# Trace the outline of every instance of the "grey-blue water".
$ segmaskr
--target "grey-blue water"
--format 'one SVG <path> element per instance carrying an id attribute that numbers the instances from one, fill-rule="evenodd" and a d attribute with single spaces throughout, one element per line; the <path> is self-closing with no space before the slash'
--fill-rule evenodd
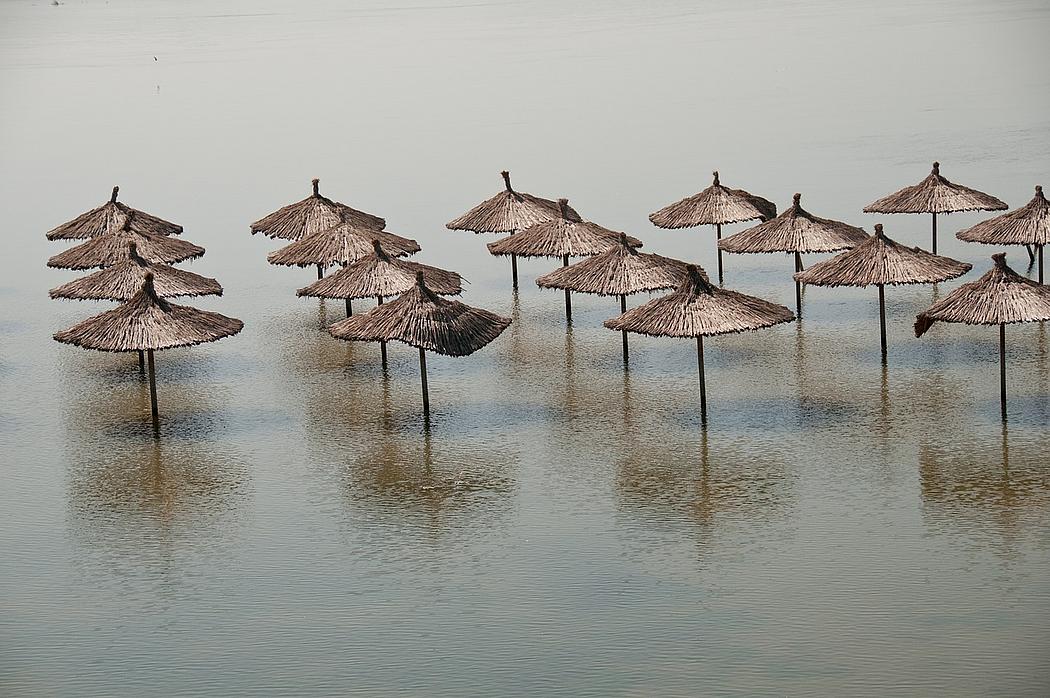
<path id="1" fill-rule="evenodd" d="M 712 230 L 659 231 L 646 214 L 708 185 L 711 171 L 784 207 L 799 190 L 809 211 L 928 245 L 928 217 L 862 215 L 864 204 L 925 176 L 936 158 L 946 176 L 1021 206 L 1047 177 L 1050 92 L 1046 87 L 1050 10 L 1044 2 L 699 2 L 367 3 L 63 1 L 58 7 L 43 1 L 0 3 L 0 208 L 3 218 L 0 341 L 0 694 L 13 696 L 462 695 L 1046 695 L 1050 690 L 1050 340 L 1043 325 L 1009 327 L 1009 426 L 999 421 L 996 330 L 941 324 L 920 340 L 911 335 L 915 313 L 989 267 L 994 248 L 957 242 L 953 233 L 991 213 L 942 217 L 940 252 L 975 264 L 959 282 L 888 290 L 889 364 L 881 368 L 875 290 L 807 288 L 804 322 L 707 342 L 710 427 L 700 429 L 692 343 L 637 337 L 625 373 L 618 336 L 600 325 L 618 311 L 615 299 L 575 296 L 573 331 L 566 333 L 560 293 L 540 291 L 531 280 L 557 262 L 521 261 L 521 293 L 511 295 L 508 264 L 483 248 L 494 237 L 445 230 L 444 223 L 499 190 L 504 167 L 523 191 L 568 198 L 587 219 L 643 238 L 647 249 L 714 267 Z M 423 431 L 415 350 L 393 344 L 385 377 L 374 346 L 339 343 L 322 330 L 342 315 L 342 304 L 296 298 L 314 272 L 267 265 L 274 242 L 249 235 L 249 222 L 306 194 L 315 175 L 328 195 L 387 218 L 389 229 L 420 241 L 419 260 L 460 271 L 470 282 L 463 300 L 515 318 L 500 339 L 469 358 L 429 357 L 433 424 Z M 111 304 L 49 301 L 46 290 L 78 275 L 43 266 L 68 243 L 47 243 L 44 231 L 104 201 L 115 183 L 128 204 L 178 222 L 208 253 L 187 268 L 221 279 L 226 295 L 192 302 L 245 320 L 242 334 L 210 345 L 158 353 L 162 437 L 151 438 L 147 388 L 131 356 L 97 354 L 54 342 L 50 335 Z M 789 256 L 727 256 L 726 286 L 792 305 Z M 1008 261 L 1028 274 L 1026 253 L 1010 248 Z"/>

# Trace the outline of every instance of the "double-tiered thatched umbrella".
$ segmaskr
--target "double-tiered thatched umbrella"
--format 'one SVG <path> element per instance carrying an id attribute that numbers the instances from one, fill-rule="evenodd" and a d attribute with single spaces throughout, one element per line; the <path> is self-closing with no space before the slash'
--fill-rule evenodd
<path id="1" fill-rule="evenodd" d="M 346 340 L 383 342 L 397 340 L 419 349 L 423 405 L 424 415 L 430 415 L 425 350 L 451 356 L 463 356 L 471 354 L 495 339 L 512 321 L 482 309 L 474 308 L 463 303 L 442 298 L 426 287 L 423 270 L 417 270 L 415 285 L 396 299 L 361 314 L 350 317 L 333 325 L 329 330 L 334 337 Z"/>
<path id="2" fill-rule="evenodd" d="M 865 287 L 876 284 L 879 294 L 881 349 L 884 362 L 887 353 L 884 286 L 889 285 L 935 283 L 958 277 L 970 270 L 972 265 L 925 251 L 916 247 L 910 248 L 900 244 L 884 235 L 882 224 L 875 224 L 875 235 L 847 251 L 814 265 L 809 269 L 795 274 L 793 278 L 805 284 L 824 286 L 848 286 Z"/>
<path id="3" fill-rule="evenodd" d="M 54 335 L 55 340 L 89 349 L 112 352 L 147 351 L 148 361 L 152 419 L 157 426 L 158 413 L 154 358 L 154 351 L 209 342 L 238 333 L 243 327 L 242 321 L 216 313 L 170 303 L 158 295 L 155 289 L 153 272 L 146 271 L 140 290 L 127 301 L 116 308 L 93 317 Z"/>
<path id="4" fill-rule="evenodd" d="M 504 178 L 505 189 L 489 199 L 479 204 L 461 216 L 446 224 L 446 228 L 453 230 L 465 230 L 477 233 L 508 233 L 512 235 L 535 224 L 553 219 L 559 215 L 559 206 L 553 201 L 522 192 L 513 189 L 508 171 L 502 171 L 500 175 Z M 518 283 L 516 259 L 516 255 L 511 254 L 513 288 L 517 288 Z M 573 210 L 572 215 L 579 219 Z"/>
<path id="5" fill-rule="evenodd" d="M 936 321 L 957 322 L 975 325 L 999 325 L 1001 412 L 1004 421 L 1007 414 L 1006 393 L 1005 324 L 1050 320 L 1050 287 L 1039 284 L 1014 272 L 1006 263 L 1004 252 L 992 256 L 994 267 L 978 280 L 960 286 L 917 316 L 915 327 L 915 335 L 920 338 Z"/>
<path id="6" fill-rule="evenodd" d="M 92 238 L 50 258 L 47 267 L 80 270 L 113 266 L 129 258 L 129 242 L 135 242 L 138 255 L 147 262 L 171 264 L 203 256 L 205 249 L 180 238 L 137 230 L 138 215 L 130 211 L 124 218 L 121 228 Z"/>
<path id="7" fill-rule="evenodd" d="M 137 210 L 117 201 L 119 187 L 114 186 L 109 201 L 98 207 L 82 214 L 73 219 L 54 228 L 46 234 L 48 240 L 88 239 L 100 236 L 123 229 L 127 216 L 133 215 L 135 219 L 133 229 L 138 232 L 151 233 L 157 235 L 176 235 L 182 232 L 182 226 L 167 221 L 147 213 Z"/>
<path id="8" fill-rule="evenodd" d="M 687 338 L 696 338 L 702 422 L 706 425 L 706 387 L 703 352 L 703 337 L 758 329 L 793 320 L 795 316 L 788 308 L 765 300 L 712 285 L 695 265 L 687 265 L 687 277 L 675 291 L 627 311 L 619 317 L 605 321 L 604 325 L 610 329 L 656 336 Z"/>
<path id="9" fill-rule="evenodd" d="M 817 217 L 802 208 L 800 204 L 801 194 L 795 193 L 792 206 L 777 217 L 730 236 L 718 242 L 719 249 L 734 253 L 794 253 L 795 272 L 804 271 L 800 254 L 831 252 L 851 248 L 867 239 L 868 235 L 860 228 L 837 221 Z M 801 283 L 796 280 L 796 314 L 801 319 Z"/>
<path id="10" fill-rule="evenodd" d="M 676 229 L 695 227 L 703 225 L 715 225 L 717 238 L 720 241 L 722 225 L 752 220 L 767 220 L 776 216 L 776 206 L 772 202 L 743 190 L 729 188 L 720 184 L 719 174 L 716 170 L 713 174 L 713 184 L 699 193 L 681 200 L 650 214 L 649 218 L 652 223 L 662 228 Z M 723 282 L 723 269 L 721 248 L 718 248 L 718 273 L 719 283 Z"/>
<path id="11" fill-rule="evenodd" d="M 384 298 L 402 294 L 412 288 L 415 283 L 417 273 L 422 273 L 427 286 L 433 292 L 442 295 L 456 295 L 462 292 L 461 276 L 457 273 L 418 263 L 394 258 L 388 255 L 378 240 L 373 240 L 373 254 L 363 257 L 328 276 L 298 290 L 296 295 L 325 298 L 341 298 L 346 300 L 347 317 L 352 316 L 351 299 L 375 297 L 379 305 L 384 304 Z M 386 341 L 381 341 L 382 366 L 387 367 Z"/>
<path id="12" fill-rule="evenodd" d="M 863 212 L 888 214 L 903 213 L 921 214 L 926 213 L 932 214 L 932 250 L 935 255 L 937 251 L 937 215 L 963 211 L 988 210 L 1006 210 L 1008 205 L 995 197 L 977 190 L 953 183 L 939 174 L 939 162 L 934 162 L 931 173 L 917 185 L 905 187 L 864 207 Z"/>
<path id="13" fill-rule="evenodd" d="M 630 242 L 626 234 L 621 233 L 618 244 L 597 255 L 536 278 L 537 285 L 543 288 L 553 288 L 605 296 L 614 295 L 619 296 L 621 312 L 626 312 L 626 295 L 675 288 L 687 277 L 687 263 L 655 254 L 641 253 Z M 624 362 L 628 361 L 628 342 L 626 329 L 622 334 Z"/>
<path id="14" fill-rule="evenodd" d="M 569 257 L 591 256 L 599 254 L 617 244 L 621 234 L 590 222 L 584 221 L 569 207 L 567 198 L 558 199 L 559 214 L 556 218 L 534 225 L 519 234 L 510 236 L 488 244 L 489 252 L 494 255 L 514 255 L 528 257 L 548 257 L 561 258 L 565 267 L 569 266 Z M 565 289 L 566 318 L 571 324 L 571 306 L 570 291 Z M 633 237 L 627 237 L 628 243 L 637 247 L 643 244 Z"/>
<path id="15" fill-rule="evenodd" d="M 347 265 L 373 253 L 373 241 L 379 241 L 388 254 L 398 257 L 414 254 L 421 249 L 416 241 L 386 231 L 358 226 L 348 221 L 342 221 L 328 228 L 314 232 L 288 245 L 270 253 L 266 258 L 270 264 L 303 267 L 317 265 L 318 279 L 323 278 L 323 268 L 333 265 Z"/>
<path id="16" fill-rule="evenodd" d="M 1043 249 L 1046 244 L 1050 244 L 1050 204 L 1045 197 L 1041 186 L 1036 185 L 1034 198 L 1026 205 L 1015 210 L 978 224 L 956 234 L 960 240 L 998 245 L 1034 245 L 1038 255 L 1038 280 L 1040 284 L 1044 283 L 1043 258 Z"/>

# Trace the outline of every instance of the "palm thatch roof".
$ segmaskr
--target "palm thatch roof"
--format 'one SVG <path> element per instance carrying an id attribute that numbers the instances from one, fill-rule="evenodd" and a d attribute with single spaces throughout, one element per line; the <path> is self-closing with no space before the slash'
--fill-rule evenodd
<path id="1" fill-rule="evenodd" d="M 1028 244 L 1043 245 L 1050 244 L 1050 204 L 1045 197 L 1041 186 L 1036 186 L 1034 198 L 1024 206 L 997 217 L 982 222 L 972 227 L 957 233 L 957 238 L 966 241 L 989 244 L 1008 245 Z"/>
<path id="2" fill-rule="evenodd" d="M 512 233 L 555 218 L 560 214 L 558 204 L 553 201 L 514 190 L 511 184 L 509 171 L 501 171 L 505 184 L 505 189 L 489 199 L 479 204 L 458 218 L 446 224 L 446 228 L 453 230 L 466 230 L 478 233 Z M 576 220 L 580 220 L 579 215 L 570 208 L 570 215 Z"/>
<path id="3" fill-rule="evenodd" d="M 777 217 L 720 240 L 717 245 L 725 251 L 735 253 L 763 253 L 792 252 L 807 253 L 830 252 L 850 248 L 867 239 L 868 235 L 860 228 L 837 221 L 817 217 L 802 208 L 800 202 L 801 194 L 795 193 L 792 206 Z"/>
<path id="4" fill-rule="evenodd" d="M 885 236 L 882 224 L 875 224 L 875 235 L 850 249 L 794 275 L 795 279 L 805 284 L 824 286 L 846 286 L 891 285 L 925 283 L 935 283 L 961 276 L 971 269 L 972 265 L 950 258 L 933 254 L 917 247 L 907 247 Z"/>
<path id="5" fill-rule="evenodd" d="M 627 311 L 618 317 L 605 321 L 604 325 L 609 329 L 632 332 L 654 336 L 688 338 L 726 334 L 758 329 L 793 320 L 795 316 L 788 308 L 765 300 L 712 285 L 695 265 L 687 265 L 687 277 L 675 291 Z"/>
<path id="6" fill-rule="evenodd" d="M 571 265 L 559 268 L 536 279 L 537 286 L 602 295 L 628 295 L 641 292 L 677 288 L 688 275 L 686 262 L 654 254 L 640 253 L 631 244 L 626 235 L 621 233 L 618 243 L 599 254 Z"/>
<path id="7" fill-rule="evenodd" d="M 238 333 L 244 325 L 241 321 L 221 314 L 173 304 L 159 297 L 154 287 L 154 275 L 148 271 L 144 276 L 140 290 L 126 302 L 117 307 L 55 334 L 54 338 L 58 341 L 101 351 L 116 352 L 156 350 L 193 345 L 217 340 Z"/>
<path id="8" fill-rule="evenodd" d="M 157 235 L 176 235 L 184 231 L 182 226 L 130 207 L 117 201 L 119 187 L 114 186 L 108 202 L 50 230 L 46 235 L 48 240 L 85 239 L 96 237 L 123 229 L 125 223 L 129 215 L 134 217 L 133 229 L 138 232 L 151 233 Z"/>
<path id="9" fill-rule="evenodd" d="M 298 296 L 352 299 L 374 297 L 392 297 L 408 291 L 415 284 L 417 272 L 422 272 L 427 287 L 435 293 L 442 295 L 456 295 L 462 292 L 461 276 L 457 273 L 415 262 L 393 258 L 386 253 L 379 241 L 374 240 L 374 253 L 364 257 L 340 269 L 334 273 L 296 292 Z"/>
<path id="10" fill-rule="evenodd" d="M 103 300 L 126 301 L 141 289 L 144 272 L 151 272 L 154 277 L 154 288 L 160 297 L 168 298 L 181 296 L 222 295 L 222 287 L 215 279 L 172 267 L 168 265 L 148 262 L 138 254 L 136 242 L 128 241 L 128 257 L 111 266 L 53 289 L 49 292 L 50 298 L 64 298 L 82 300 Z"/>
<path id="11" fill-rule="evenodd" d="M 416 253 L 421 249 L 416 241 L 390 232 L 356 226 L 349 222 L 344 221 L 323 230 L 315 232 L 269 254 L 267 259 L 271 264 L 303 267 L 317 265 L 350 264 L 372 253 L 374 241 L 379 241 L 388 255 L 400 257 Z"/>
<path id="12" fill-rule="evenodd" d="M 720 184 L 719 174 L 716 170 L 713 174 L 713 184 L 699 193 L 676 202 L 651 214 L 649 218 L 652 223 L 662 228 L 686 228 L 704 225 L 714 225 L 727 224 L 756 219 L 767 220 L 776 216 L 776 205 L 767 200 L 739 189 L 731 189 Z"/>
<path id="13" fill-rule="evenodd" d="M 489 253 L 497 256 L 512 255 L 527 257 L 578 257 L 598 254 L 617 244 L 621 234 L 593 223 L 578 219 L 569 208 L 567 199 L 558 199 L 559 214 L 556 218 L 536 224 L 521 232 L 488 244 Z M 641 240 L 628 236 L 629 243 L 637 247 L 642 245 Z"/>
<path id="14" fill-rule="evenodd" d="M 450 356 L 463 356 L 471 354 L 495 339 L 512 321 L 483 309 L 474 308 L 460 302 L 442 298 L 426 287 L 423 271 L 417 271 L 415 286 L 394 300 L 378 306 L 363 314 L 352 316 L 331 326 L 328 330 L 335 338 L 362 341 L 400 341 L 412 346 Z"/>
<path id="15" fill-rule="evenodd" d="M 916 336 L 920 337 L 937 321 L 963 323 L 975 325 L 997 325 L 1050 320 L 1050 288 L 1018 274 L 1007 265 L 1004 252 L 992 256 L 994 267 L 977 280 L 960 286 L 917 316 L 915 327 Z"/>
<path id="16" fill-rule="evenodd" d="M 261 233 L 271 238 L 298 240 L 314 233 L 328 229 L 344 221 L 355 227 L 382 230 L 387 223 L 383 218 L 354 209 L 344 204 L 332 200 L 319 194 L 319 178 L 312 180 L 313 191 L 310 196 L 298 202 L 285 206 L 251 224 L 251 234 Z"/>
<path id="17" fill-rule="evenodd" d="M 136 230 L 137 213 L 126 216 L 122 228 L 90 239 L 50 258 L 46 266 L 78 270 L 113 266 L 129 258 L 129 243 L 134 241 L 138 256 L 150 263 L 175 263 L 203 256 L 205 249 L 183 239 Z"/>
<path id="18" fill-rule="evenodd" d="M 864 207 L 863 212 L 888 214 L 901 213 L 949 213 L 961 211 L 984 210 L 1006 210 L 1008 205 L 994 196 L 949 181 L 939 173 L 939 163 L 934 161 L 931 173 L 917 185 L 905 187 Z"/>

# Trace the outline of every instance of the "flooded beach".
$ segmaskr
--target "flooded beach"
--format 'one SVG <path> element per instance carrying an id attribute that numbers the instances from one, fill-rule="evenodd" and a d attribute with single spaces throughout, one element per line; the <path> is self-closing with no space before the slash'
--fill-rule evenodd
<path id="1" fill-rule="evenodd" d="M 1008 326 L 1009 420 L 1000 420 L 997 328 L 939 324 L 916 340 L 915 314 L 990 268 L 995 251 L 1034 279 L 1026 250 L 960 242 L 955 233 L 997 213 L 969 212 L 940 217 L 939 253 L 974 265 L 966 276 L 939 284 L 886 287 L 887 361 L 881 358 L 876 288 L 804 288 L 802 321 L 705 340 L 709 423 L 701 425 L 694 341 L 632 335 L 626 370 L 619 335 L 601 323 L 620 314 L 619 298 L 574 294 L 567 328 L 563 294 L 533 283 L 561 261 L 518 258 L 519 290 L 511 290 L 510 263 L 484 247 L 501 236 L 447 230 L 444 224 L 501 189 L 504 168 L 524 192 L 569 199 L 584 218 L 643 240 L 643 249 L 716 269 L 714 230 L 655 228 L 648 214 L 708 186 L 716 168 L 724 181 L 787 207 L 797 191 L 812 213 L 927 247 L 930 216 L 862 214 L 865 204 L 926 176 L 937 159 L 944 175 L 1021 207 L 1046 180 L 1050 95 L 1044 83 L 1050 8 L 1039 2 L 832 3 L 479 3 L 102 2 L 0 3 L 0 203 L 8 219 L 0 294 L 0 443 L 4 458 L 0 505 L 0 695 L 471 695 L 676 696 L 713 695 L 1045 696 L 1050 688 L 1050 333 L 1044 322 Z M 332 198 L 386 218 L 387 229 L 420 242 L 414 260 L 461 273 L 464 301 L 513 320 L 495 341 L 467 358 L 428 355 L 430 420 L 422 417 L 417 350 L 391 342 L 384 372 L 378 344 L 337 341 L 325 329 L 345 316 L 343 301 L 296 297 L 316 269 L 268 265 L 265 256 L 285 243 L 249 233 L 251 222 L 309 194 L 313 176 Z M 149 387 L 133 355 L 83 351 L 53 341 L 53 334 L 113 304 L 49 299 L 48 290 L 83 274 L 44 266 L 71 243 L 46 241 L 44 232 L 107 199 L 114 184 L 128 204 L 181 224 L 206 255 L 178 266 L 221 281 L 225 293 L 189 303 L 244 320 L 243 332 L 220 342 L 158 352 L 159 436 L 152 431 Z M 726 287 L 795 308 L 790 255 L 724 254 Z"/>

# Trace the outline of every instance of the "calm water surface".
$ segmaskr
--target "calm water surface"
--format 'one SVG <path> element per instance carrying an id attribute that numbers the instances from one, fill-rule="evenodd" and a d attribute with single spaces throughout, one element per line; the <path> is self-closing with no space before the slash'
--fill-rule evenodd
<path id="1" fill-rule="evenodd" d="M 875 291 L 807 288 L 804 323 L 708 342 L 710 428 L 698 425 L 695 354 L 691 342 L 634 338 L 630 371 L 623 371 L 618 336 L 600 327 L 616 300 L 577 296 L 571 332 L 566 332 L 559 293 L 539 291 L 531 281 L 553 263 L 523 261 L 521 294 L 510 293 L 507 262 L 486 255 L 488 237 L 445 230 L 442 224 L 500 188 L 499 169 L 509 168 L 521 189 L 569 198 L 588 219 L 643 237 L 648 249 L 714 266 L 712 232 L 655 230 L 647 213 L 708 185 L 710 171 L 784 206 L 798 190 L 811 211 L 927 245 L 929 219 L 862 215 L 866 202 L 922 178 L 936 158 L 947 176 L 1022 205 L 1046 178 L 1050 99 L 1045 79 L 1050 11 L 1044 2 L 693 2 L 466 3 L 99 2 L 0 4 L 0 206 L 5 218 L 0 337 L 2 484 L 0 488 L 0 695 L 317 695 L 1046 695 L 1050 690 L 1050 330 L 1040 324 L 1009 329 L 1010 423 L 999 423 L 995 330 L 939 325 L 920 341 L 910 335 L 914 315 L 958 283 L 888 290 L 890 365 L 880 366 Z M 391 230 L 420 240 L 423 261 L 459 270 L 470 282 L 464 300 L 514 317 L 514 325 L 492 345 L 468 359 L 430 357 L 432 427 L 420 421 L 416 353 L 397 344 L 384 376 L 375 346 L 342 344 L 320 330 L 341 316 L 341 304 L 295 298 L 314 272 L 266 265 L 273 242 L 248 235 L 249 222 L 306 194 L 313 175 L 327 194 L 386 217 Z M 132 357 L 91 353 L 52 342 L 51 334 L 108 305 L 49 301 L 45 291 L 77 275 L 43 267 L 65 244 L 44 241 L 45 230 L 103 201 L 115 183 L 128 203 L 179 222 L 209 253 L 188 267 L 224 282 L 226 296 L 195 303 L 245 319 L 245 332 L 224 342 L 158 354 L 163 435 L 150 437 L 147 390 Z M 727 257 L 727 286 L 792 304 L 788 256 Z M 952 236 L 982 214 L 942 218 L 942 252 L 987 269 L 994 249 L 961 243 Z M 1025 253 L 1010 249 L 1010 261 L 1025 271 Z"/>

